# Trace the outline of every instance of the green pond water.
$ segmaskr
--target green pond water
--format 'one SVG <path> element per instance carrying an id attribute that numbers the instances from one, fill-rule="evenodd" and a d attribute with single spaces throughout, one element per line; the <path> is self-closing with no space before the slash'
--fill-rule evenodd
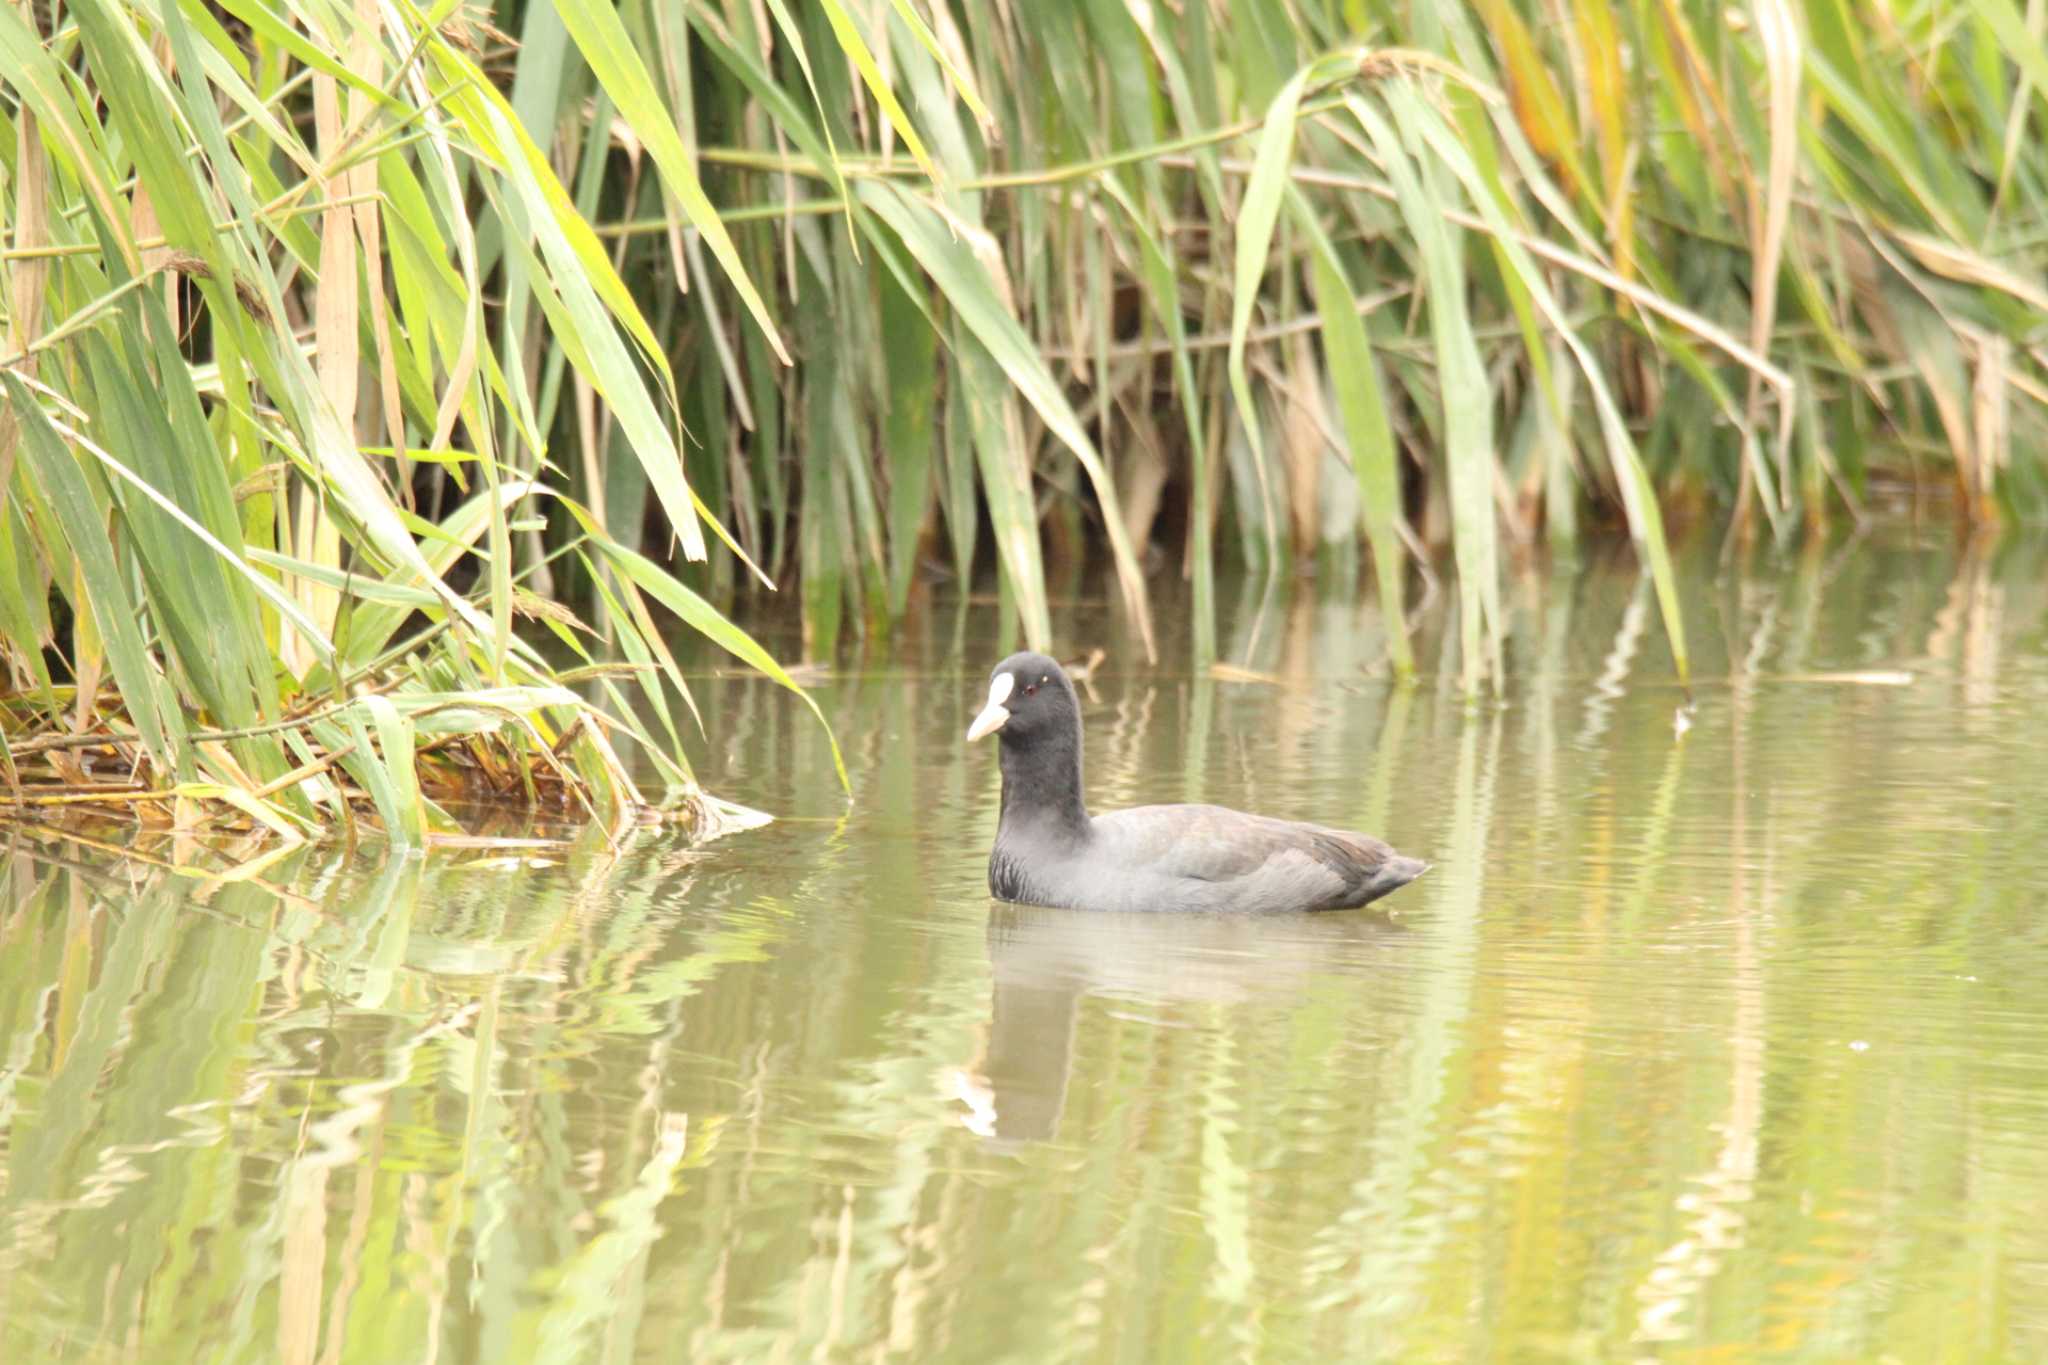
<path id="1" fill-rule="evenodd" d="M 2043 1361 L 2048 1346 L 2048 554 L 2024 544 L 1964 551 L 1933 529 L 1724 570 L 1706 544 L 1681 574 L 1696 677 L 1688 729 L 1653 601 L 1625 555 L 1509 577 L 1505 698 L 1469 709 L 1447 682 L 1442 594 L 1422 611 L 1419 684 L 1391 685 L 1371 588 L 1224 589 L 1221 642 L 1244 675 L 1190 676 L 1183 611 L 1159 602 L 1162 664 L 1148 667 L 1111 606 L 1083 591 L 1056 611 L 1061 653 L 1108 649 L 1084 699 L 1093 805 L 1198 799 L 1365 829 L 1437 863 L 1429 877 L 1368 911 L 1260 921 L 1095 916 L 993 906 L 982 878 L 999 792 L 993 748 L 962 743 L 1002 640 L 997 606 L 936 599 L 893 644 L 850 647 L 814 692 L 842 741 L 856 799 L 840 794 L 822 732 L 787 692 L 699 660 L 703 779 L 779 821 L 694 850 L 668 835 L 511 860 L 488 850 L 399 862 L 315 850 L 226 881 L 111 860 L 76 840 L 0 831 L 0 1359 L 168 1362 L 1544 1360 Z M 754 621 L 785 658 L 801 648 L 779 615 Z"/>

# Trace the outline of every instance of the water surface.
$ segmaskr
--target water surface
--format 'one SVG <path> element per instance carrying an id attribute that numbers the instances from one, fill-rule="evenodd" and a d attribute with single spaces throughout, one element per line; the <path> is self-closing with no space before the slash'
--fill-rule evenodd
<path id="1" fill-rule="evenodd" d="M 1459 698 L 1437 604 L 1417 637 L 1426 677 L 1395 686 L 1370 588 L 1228 589 L 1222 631 L 1233 675 L 1192 677 L 1173 600 L 1161 602 L 1163 663 L 1148 667 L 1107 603 L 1082 597 L 1058 610 L 1061 652 L 1110 651 L 1084 694 L 1090 801 L 1208 800 L 1374 831 L 1438 868 L 1373 910 L 1264 921 L 1093 916 L 992 906 L 982 876 L 998 791 L 992 750 L 960 741 L 1003 640 L 996 606 L 936 598 L 899 640 L 852 651 L 815 689 L 845 748 L 856 799 L 840 794 L 821 732 L 783 691 L 703 666 L 704 780 L 779 822 L 696 850 L 661 836 L 513 859 L 491 852 L 398 863 L 317 850 L 239 878 L 196 878 L 17 831 L 0 848 L 0 1359 L 131 1361 L 1134 1360 L 2048 1359 L 2048 577 L 2036 547 L 1968 550 L 1900 530 L 1851 546 L 1724 571 L 1705 546 L 1684 572 L 1696 684 L 1687 710 L 1648 594 L 1625 557 L 1511 579 L 1507 689 L 1498 704 Z M 771 649 L 800 652 L 780 617 L 761 618 Z"/>

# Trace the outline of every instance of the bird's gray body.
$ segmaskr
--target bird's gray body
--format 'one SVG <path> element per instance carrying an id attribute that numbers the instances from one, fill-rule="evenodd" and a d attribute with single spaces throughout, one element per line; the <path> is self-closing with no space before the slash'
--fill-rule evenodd
<path id="1" fill-rule="evenodd" d="M 1360 907 L 1406 884 L 1427 869 L 1423 861 L 1399 855 L 1382 841 L 1360 834 L 1244 813 L 1212 805 L 1159 805 L 1128 809 L 1089 818 L 1085 833 L 1026 816 L 1000 824 L 989 864 L 990 892 L 999 899 L 1026 904 L 1123 912 L 1167 911 L 1265 913 L 1327 910 Z"/>

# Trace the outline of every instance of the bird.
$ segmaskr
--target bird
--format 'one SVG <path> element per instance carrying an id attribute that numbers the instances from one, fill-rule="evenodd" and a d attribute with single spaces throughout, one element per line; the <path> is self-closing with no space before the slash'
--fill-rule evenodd
<path id="1" fill-rule="evenodd" d="M 1057 660 L 1028 650 L 1006 658 L 992 671 L 985 705 L 967 730 L 967 742 L 998 736 L 1002 784 L 1000 814 L 988 867 L 989 892 L 999 901 L 1075 910 L 1268 914 L 1362 907 L 1414 881 L 1431 866 L 1367 835 L 1199 804 L 1152 805 L 1090 816 L 1082 792 L 1082 718 L 1074 688 Z"/>

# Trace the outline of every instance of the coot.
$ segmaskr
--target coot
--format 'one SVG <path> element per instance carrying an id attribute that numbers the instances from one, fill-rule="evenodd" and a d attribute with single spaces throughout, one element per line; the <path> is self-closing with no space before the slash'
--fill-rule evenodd
<path id="1" fill-rule="evenodd" d="M 987 704 L 966 732 L 969 742 L 998 733 L 1002 776 L 1001 814 L 989 865 L 990 893 L 1004 901 L 1088 910 L 1274 913 L 1360 907 L 1411 882 L 1429 867 L 1369 836 L 1206 805 L 1146 806 L 1090 817 L 1082 798 L 1081 717 L 1074 689 L 1058 662 L 1043 654 L 1024 652 L 1004 660 L 992 674 Z"/>

